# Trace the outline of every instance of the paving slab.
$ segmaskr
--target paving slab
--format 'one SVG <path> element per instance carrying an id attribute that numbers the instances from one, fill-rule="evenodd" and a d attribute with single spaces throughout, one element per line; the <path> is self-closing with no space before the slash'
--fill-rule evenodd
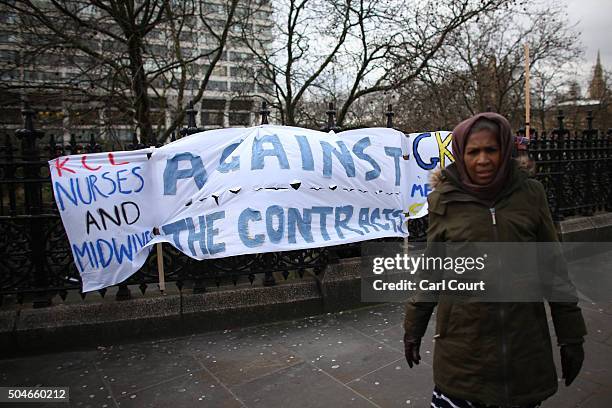
<path id="1" fill-rule="evenodd" d="M 117 400 L 117 406 L 130 408 L 153 407 L 181 407 L 210 406 L 226 408 L 245 407 L 242 402 L 208 372 L 203 369 L 142 389 L 125 395 Z"/>
<path id="2" fill-rule="evenodd" d="M 595 408 L 612 407 L 612 389 L 606 389 L 608 390 L 603 390 L 594 394 L 584 401 L 583 408 Z"/>
<path id="3" fill-rule="evenodd" d="M 246 383 L 303 362 L 302 358 L 280 345 L 276 344 L 266 337 L 257 336 L 253 338 L 244 337 L 240 338 L 232 337 L 225 338 L 221 341 L 210 344 L 203 344 L 203 348 L 194 350 L 193 356 L 210 372 L 226 385 L 231 387 Z"/>
<path id="4" fill-rule="evenodd" d="M 279 339 L 279 343 L 305 360 L 322 369 L 341 382 L 345 383 L 377 369 L 404 356 L 403 353 L 389 347 L 383 343 L 363 334 L 349 326 L 340 325 L 329 327 L 305 327 L 301 332 L 291 333 L 288 337 Z"/>
<path id="5" fill-rule="evenodd" d="M 356 310 L 240 329 L 194 334 L 189 336 L 86 349 L 81 351 L 46 354 L 0 360 L 0 385 L 14 385 L 27 386 L 44 385 L 70 386 L 71 407 L 189 407 L 193 406 L 234 407 L 428 407 L 433 386 L 432 373 L 434 315 L 431 321 L 421 347 L 422 363 L 412 369 L 408 368 L 403 356 L 403 304 L 385 304 L 370 306 Z M 583 369 L 575 383 L 568 387 L 560 383 L 559 392 L 543 404 L 543 408 L 610 407 L 612 383 L 612 314 L 607 313 L 608 304 L 587 304 L 583 310 L 589 331 L 585 345 L 586 358 Z M 553 352 L 560 375 L 558 347 Z M 68 406 L 63 404 L 42 406 Z"/>
<path id="6" fill-rule="evenodd" d="M 272 375 L 235 387 L 234 391 L 248 407 L 261 407 L 265 408 L 276 407 L 306 408 L 315 407 L 377 407 L 366 398 L 340 382 L 335 380 L 320 369 L 309 363 L 302 363 L 278 372 Z"/>
<path id="7" fill-rule="evenodd" d="M 610 314 L 606 313 L 604 308 L 608 305 L 597 304 L 595 305 L 582 305 L 583 314 L 587 328 L 588 338 L 591 341 L 596 341 L 605 343 L 612 335 L 612 325 L 608 324 L 612 320 Z"/>
<path id="8" fill-rule="evenodd" d="M 612 346 L 611 346 L 594 341 L 586 341 L 584 345 L 585 353 L 585 361 L 580 376 L 584 379 L 605 386 L 612 387 Z"/>
<path id="9" fill-rule="evenodd" d="M 86 352 L 69 352 L 40 356 L 15 359 L 0 360 L 0 385 L 5 386 L 35 387 L 40 386 L 59 387 L 70 386 L 69 395 L 75 406 L 81 406 L 85 407 L 92 406 L 114 406 L 113 398 L 109 389 L 94 366 L 95 350 Z M 48 407 L 66 407 L 67 403 L 53 404 L 36 404 Z"/>
<path id="10" fill-rule="evenodd" d="M 107 383 L 114 396 L 119 398 L 132 394 L 160 383 L 184 376 L 202 368 L 196 359 L 184 349 L 183 342 L 165 341 L 157 342 L 151 341 L 141 343 L 121 345 L 114 347 L 109 347 L 98 351 L 94 361 L 95 366 L 102 377 Z"/>
<path id="11" fill-rule="evenodd" d="M 385 330 L 375 334 L 373 337 L 377 339 L 390 347 L 398 350 L 403 353 L 404 348 L 403 339 L 404 332 L 403 323 L 401 323 L 390 327 Z M 433 362 L 433 352 L 435 343 L 433 339 L 434 325 L 433 323 L 429 325 L 425 335 L 422 340 L 420 350 L 421 360 L 420 364 L 429 365 L 431 370 Z"/>
<path id="12" fill-rule="evenodd" d="M 545 401 L 544 407 L 554 407 L 565 408 L 582 407 L 585 400 L 604 388 L 600 385 L 587 380 L 582 379 L 582 374 L 568 387 L 564 385 L 563 381 L 559 381 L 557 393 Z"/>
<path id="13" fill-rule="evenodd" d="M 347 385 L 381 407 L 428 407 L 430 403 L 432 391 L 434 386 L 431 374 L 431 368 L 421 364 L 410 369 L 402 356 L 402 358 L 391 363 L 375 371 L 348 383 Z"/>
<path id="14" fill-rule="evenodd" d="M 405 308 L 403 304 L 397 303 L 391 303 L 366 310 L 361 310 L 345 312 L 338 315 L 338 321 L 345 323 L 354 328 L 367 335 L 372 335 L 383 331 L 399 321 L 403 321 L 404 313 Z"/>

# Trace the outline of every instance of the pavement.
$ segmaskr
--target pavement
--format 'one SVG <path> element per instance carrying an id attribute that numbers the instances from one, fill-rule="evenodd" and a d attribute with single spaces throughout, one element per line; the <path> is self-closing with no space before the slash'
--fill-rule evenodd
<path id="1" fill-rule="evenodd" d="M 126 344 L 104 345 L 89 349 L 0 360 L 0 386 L 70 386 L 70 407 L 323 407 L 429 407 L 433 385 L 432 378 L 433 324 L 430 325 L 421 350 L 423 362 L 411 370 L 404 361 L 402 337 L 403 306 L 396 302 L 351 311 L 241 329 L 199 334 L 183 337 Z M 582 304 L 589 332 L 585 346 L 586 360 L 579 377 L 569 388 L 559 383 L 560 391 L 544 403 L 542 407 L 612 407 L 612 304 Z M 19 406 L 65 407 L 69 404 L 13 404 Z M 558 353 L 555 349 L 556 365 L 560 367 Z"/>

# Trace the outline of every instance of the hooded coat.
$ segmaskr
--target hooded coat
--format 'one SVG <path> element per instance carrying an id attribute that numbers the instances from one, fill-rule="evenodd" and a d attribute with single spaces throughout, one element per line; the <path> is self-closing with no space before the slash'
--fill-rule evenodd
<path id="1" fill-rule="evenodd" d="M 552 354 L 552 346 L 544 303 L 454 303 L 441 298 L 436 302 L 419 302 L 417 298 L 407 304 L 404 325 L 406 333 L 413 338 L 423 338 L 433 310 L 437 305 L 433 370 L 435 384 L 444 394 L 487 405 L 514 406 L 539 402 L 554 394 L 557 389 L 557 376 Z M 478 198 L 462 184 L 460 174 L 454 163 L 438 173 L 433 181 L 435 190 L 428 196 L 429 214 L 428 242 L 553 242 L 558 240 L 547 202 L 545 190 L 540 182 L 528 178 L 511 160 L 508 179 L 493 201 Z M 575 302 L 549 302 L 552 319 L 559 344 L 581 343 L 586 330 L 581 311 Z"/>

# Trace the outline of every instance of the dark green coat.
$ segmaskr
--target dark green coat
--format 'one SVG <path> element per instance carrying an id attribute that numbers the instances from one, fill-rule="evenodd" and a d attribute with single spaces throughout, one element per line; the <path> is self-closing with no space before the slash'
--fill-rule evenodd
<path id="1" fill-rule="evenodd" d="M 435 384 L 446 394 L 471 401 L 500 406 L 513 406 L 542 401 L 557 391 L 557 377 L 553 359 L 551 342 L 544 303 L 454 303 L 440 299 L 438 303 L 411 301 L 406 306 L 405 329 L 410 336 L 420 338 L 424 335 L 432 310 L 438 304 L 433 367 Z M 511 180 L 494 203 L 483 203 L 461 188 L 456 179 L 456 173 L 452 167 L 442 172 L 435 190 L 428 196 L 429 214 L 428 242 L 548 242 L 558 240 L 548 207 L 544 187 L 537 181 L 526 177 L 517 167 L 513 168 Z M 548 303 L 559 344 L 581 342 L 586 330 L 580 309 L 576 303 Z M 495 208 L 495 224 L 490 209 Z"/>

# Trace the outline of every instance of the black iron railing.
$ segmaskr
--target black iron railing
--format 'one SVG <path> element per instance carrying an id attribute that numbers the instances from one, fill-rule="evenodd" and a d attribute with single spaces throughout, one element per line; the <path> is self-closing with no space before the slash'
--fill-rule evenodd
<path id="1" fill-rule="evenodd" d="M 19 303 L 32 302 L 35 307 L 46 307 L 59 298 L 65 300 L 70 291 L 81 291 L 81 278 L 73 262 L 68 240 L 53 198 L 47 161 L 63 155 L 100 152 L 104 149 L 92 134 L 86 143 L 79 143 L 73 135 L 67 144 L 59 143 L 53 135 L 47 137 L 41 132 L 34 129 L 34 111 L 24 108 L 24 128 L 16 132 L 21 148 L 14 147 L 11 136 L 6 135 L 4 145 L 0 146 L 0 287 L 0 301 L 8 297 L 15 298 Z M 359 243 L 340 246 L 274 253 L 237 256 L 214 260 L 196 261 L 184 255 L 169 245 L 164 245 L 163 258 L 166 281 L 173 282 L 180 291 L 187 287 L 195 293 L 203 292 L 211 285 L 259 281 L 264 285 L 274 285 L 279 278 L 302 277 L 307 272 L 317 274 L 329 263 L 344 258 L 360 256 Z M 144 294 L 151 286 L 156 287 L 158 280 L 156 251 L 152 251 L 147 263 L 134 275 L 117 287 L 116 300 L 131 298 L 130 287 L 137 285 Z M 179 132 L 183 137 L 204 130 L 196 126 L 196 110 L 189 108 L 187 112 L 188 125 Z M 425 239 L 426 221 L 418 220 L 409 224 L 412 241 Z M 335 109 L 330 104 L 326 130 L 332 129 L 339 130 L 335 123 Z M 132 142 L 122 147 L 126 150 L 145 148 L 134 134 Z M 261 123 L 268 123 L 269 110 L 264 103 L 261 110 Z M 107 291 L 99 290 L 103 297 Z"/>
<path id="2" fill-rule="evenodd" d="M 15 133 L 21 146 L 16 147 L 10 135 L 6 135 L 0 153 L 0 301 L 10 295 L 19 302 L 31 302 L 36 308 L 51 305 L 53 299 L 65 299 L 70 291 L 81 291 L 80 275 L 74 265 L 67 238 L 53 198 L 47 161 L 56 157 L 72 154 L 100 152 L 103 148 L 93 135 L 84 143 L 78 143 L 74 135 L 66 145 L 57 141 L 54 136 L 46 136 L 34 128 L 34 111 L 24 108 L 24 128 Z M 605 132 L 593 128 L 591 115 L 584 131 L 572 133 L 563 127 L 563 115 L 559 114 L 559 127 L 547 135 L 532 134 L 527 154 L 535 163 L 535 175 L 545 186 L 553 216 L 556 220 L 575 215 L 589 215 L 603 211 L 612 211 L 612 129 Z M 257 281 L 264 285 L 274 285 L 277 279 L 303 276 L 306 272 L 317 274 L 329 263 L 344 258 L 360 256 L 359 243 L 340 246 L 285 252 L 237 256 L 213 260 L 195 261 L 168 245 L 164 246 L 163 261 L 166 273 L 166 281 L 174 282 L 179 291 L 188 288 L 196 293 L 205 291 L 210 285 Z M 131 298 L 130 287 L 137 285 L 143 294 L 158 282 L 156 251 L 152 251 L 147 263 L 139 271 L 119 286 L 115 297 L 119 300 Z M 426 238 L 427 218 L 409 221 L 410 241 L 421 241 Z M 180 136 L 189 135 L 204 130 L 196 126 L 195 109 L 187 109 L 188 125 L 180 131 Z M 336 125 L 334 105 L 330 104 L 326 113 L 327 117 L 325 131 L 341 129 Z M 122 148 L 129 150 L 144 148 L 135 135 L 132 142 Z M 393 128 L 393 111 L 390 105 L 386 111 L 387 127 Z M 268 123 L 269 109 L 262 103 L 261 124 Z M 107 290 L 100 290 L 103 297 Z"/>
<path id="3" fill-rule="evenodd" d="M 564 128 L 564 115 L 559 111 L 558 120 L 558 127 L 547 135 L 538 135 L 536 131 L 529 144 L 529 155 L 535 163 L 535 177 L 544 184 L 548 197 L 549 205 L 554 218 L 558 221 L 562 220 L 566 217 L 580 215 L 591 215 L 599 211 L 612 211 L 612 128 L 605 132 L 592 127 L 592 115 L 590 111 L 587 120 L 587 129 L 580 132 L 571 132 Z"/>

